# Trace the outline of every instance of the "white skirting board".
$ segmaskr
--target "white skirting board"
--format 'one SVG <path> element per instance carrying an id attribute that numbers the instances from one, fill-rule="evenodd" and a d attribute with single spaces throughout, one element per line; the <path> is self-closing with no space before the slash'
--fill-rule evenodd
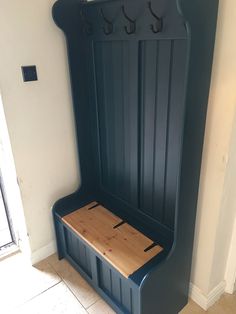
<path id="1" fill-rule="evenodd" d="M 189 297 L 195 302 L 202 308 L 205 310 L 209 310 L 207 309 L 212 306 L 221 296 L 225 291 L 225 287 L 226 285 L 225 281 L 221 281 L 209 294 L 206 295 L 196 286 L 194 284 L 190 283 Z"/>
<path id="2" fill-rule="evenodd" d="M 236 217 L 235 219 L 231 241 L 229 249 L 228 258 L 226 266 L 225 275 L 226 287 L 225 291 L 228 293 L 233 294 L 236 290 Z"/>
<path id="3" fill-rule="evenodd" d="M 56 251 L 56 244 L 54 240 L 47 245 L 32 253 L 31 256 L 31 261 L 32 265 L 33 265 L 37 263 L 51 255 L 55 253 Z"/>

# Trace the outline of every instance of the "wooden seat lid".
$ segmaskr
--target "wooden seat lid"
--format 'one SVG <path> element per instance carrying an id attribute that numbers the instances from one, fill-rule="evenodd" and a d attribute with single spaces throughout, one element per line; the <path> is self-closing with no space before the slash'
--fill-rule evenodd
<path id="1" fill-rule="evenodd" d="M 154 243 L 148 238 L 127 223 L 122 223 L 122 220 L 102 206 L 97 204 L 95 201 L 89 204 L 67 215 L 62 218 L 63 222 L 67 225 L 85 241 L 123 275 L 127 278 L 146 263 L 152 258 L 164 249 L 158 245 L 151 247 L 148 251 L 144 251 Z"/>

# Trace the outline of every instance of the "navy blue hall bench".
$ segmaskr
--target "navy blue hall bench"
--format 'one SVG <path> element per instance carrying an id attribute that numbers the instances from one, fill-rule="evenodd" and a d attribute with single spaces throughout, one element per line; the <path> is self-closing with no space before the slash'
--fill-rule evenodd
<path id="1" fill-rule="evenodd" d="M 66 258 L 111 306 L 116 313 L 143 314 L 176 314 L 188 303 L 188 296 L 195 222 L 204 131 L 210 83 L 218 5 L 218 0 L 96 0 L 92 1 L 72 0 L 58 0 L 53 7 L 53 18 L 58 27 L 64 32 L 67 44 L 81 180 L 77 191 L 57 201 L 53 207 L 53 213 L 59 259 Z"/>

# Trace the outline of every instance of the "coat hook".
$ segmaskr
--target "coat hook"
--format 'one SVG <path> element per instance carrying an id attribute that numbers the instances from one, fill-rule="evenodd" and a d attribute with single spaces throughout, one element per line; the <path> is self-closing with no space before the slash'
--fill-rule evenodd
<path id="1" fill-rule="evenodd" d="M 163 26 L 162 18 L 158 17 L 154 12 L 152 8 L 152 5 L 150 0 L 148 3 L 148 7 L 151 14 L 156 20 L 156 24 L 154 27 L 154 24 L 151 24 L 150 27 L 153 33 L 157 33 L 161 31 Z"/>
<path id="2" fill-rule="evenodd" d="M 80 10 L 80 15 L 82 19 L 82 20 L 84 23 L 85 24 L 84 31 L 86 33 L 89 35 L 93 34 L 92 33 L 92 24 L 88 21 L 84 15 L 82 10 Z"/>
<path id="3" fill-rule="evenodd" d="M 105 35 L 108 35 L 112 33 L 113 31 L 113 26 L 112 22 L 108 20 L 105 16 L 103 11 L 101 7 L 100 13 L 102 17 L 106 24 L 106 27 L 103 27 L 103 31 Z"/>
<path id="4" fill-rule="evenodd" d="M 129 25 L 129 30 L 127 26 L 125 26 L 125 32 L 130 35 L 131 34 L 135 33 L 136 29 L 136 21 L 131 19 L 132 18 L 128 17 L 125 11 L 124 5 L 122 6 L 122 10 L 124 17 L 129 21 L 130 27 Z"/>

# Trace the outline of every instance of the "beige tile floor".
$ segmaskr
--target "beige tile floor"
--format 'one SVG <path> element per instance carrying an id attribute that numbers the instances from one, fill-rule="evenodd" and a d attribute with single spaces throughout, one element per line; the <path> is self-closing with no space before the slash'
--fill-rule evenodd
<path id="1" fill-rule="evenodd" d="M 53 255 L 33 267 L 24 258 L 21 254 L 17 254 L 0 262 L 0 314 L 96 314 L 110 314 L 115 313 L 98 295 L 74 269 L 64 260 L 58 261 L 56 255 Z M 234 296 L 225 294 L 217 303 L 206 312 L 191 300 L 180 314 L 200 314 L 204 313 L 217 314 L 236 314 L 236 293 Z"/>

